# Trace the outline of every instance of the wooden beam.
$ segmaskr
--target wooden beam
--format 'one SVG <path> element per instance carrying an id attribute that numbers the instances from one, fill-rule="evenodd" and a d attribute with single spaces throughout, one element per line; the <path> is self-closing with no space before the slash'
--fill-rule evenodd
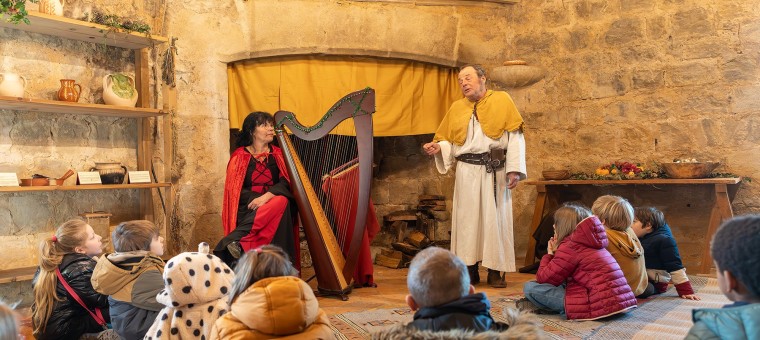
<path id="1" fill-rule="evenodd" d="M 449 6 L 473 6 L 517 4 L 520 0 L 352 0 L 359 2 L 380 2 L 403 3 L 411 3 L 417 5 L 426 5 Z"/>

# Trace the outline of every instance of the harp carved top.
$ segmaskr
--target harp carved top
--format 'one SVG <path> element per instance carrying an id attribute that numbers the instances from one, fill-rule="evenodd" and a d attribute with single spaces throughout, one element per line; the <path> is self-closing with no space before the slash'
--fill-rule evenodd
<path id="1" fill-rule="evenodd" d="M 324 136 L 342 121 L 349 118 L 353 118 L 366 115 L 370 115 L 375 112 L 375 90 L 368 87 L 367 88 L 353 92 L 345 96 L 335 103 L 317 123 L 311 126 L 306 126 L 300 123 L 292 112 L 286 111 L 277 111 L 274 116 L 276 124 L 274 128 L 281 129 L 283 125 L 289 127 L 292 133 L 300 138 L 308 140 L 313 140 Z"/>

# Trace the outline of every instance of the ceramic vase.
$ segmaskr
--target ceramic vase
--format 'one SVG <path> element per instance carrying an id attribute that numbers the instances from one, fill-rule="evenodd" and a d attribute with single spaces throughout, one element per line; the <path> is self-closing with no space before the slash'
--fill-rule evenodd
<path id="1" fill-rule="evenodd" d="M 24 92 L 27 81 L 24 77 L 13 73 L 0 73 L 0 96 L 20 97 L 24 97 Z"/>
<path id="2" fill-rule="evenodd" d="M 103 96 L 104 102 L 108 105 L 134 107 L 138 98 L 138 93 L 135 87 L 135 81 L 133 77 L 122 73 L 117 73 L 115 74 L 109 74 L 103 77 Z"/>

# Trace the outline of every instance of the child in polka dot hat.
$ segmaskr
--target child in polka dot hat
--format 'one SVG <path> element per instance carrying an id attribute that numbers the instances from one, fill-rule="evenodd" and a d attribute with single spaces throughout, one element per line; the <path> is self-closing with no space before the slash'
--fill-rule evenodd
<path id="1" fill-rule="evenodd" d="M 157 296 L 157 301 L 166 306 L 159 312 L 158 316 L 146 335 L 144 339 L 208 339 L 211 328 L 219 317 L 226 313 L 228 309 L 228 296 L 235 273 L 221 260 L 217 257 L 203 252 L 185 252 L 174 257 L 167 262 L 163 276 L 165 287 Z"/>

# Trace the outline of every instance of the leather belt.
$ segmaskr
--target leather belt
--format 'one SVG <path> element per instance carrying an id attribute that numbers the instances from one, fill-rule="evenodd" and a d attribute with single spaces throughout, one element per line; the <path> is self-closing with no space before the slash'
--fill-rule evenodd
<path id="1" fill-rule="evenodd" d="M 459 161 L 475 165 L 485 165 L 488 173 L 494 172 L 494 171 L 503 167 L 505 163 L 505 159 L 495 159 L 491 157 L 491 152 L 486 152 L 477 154 L 469 153 L 459 155 L 459 156 L 454 157 Z"/>

